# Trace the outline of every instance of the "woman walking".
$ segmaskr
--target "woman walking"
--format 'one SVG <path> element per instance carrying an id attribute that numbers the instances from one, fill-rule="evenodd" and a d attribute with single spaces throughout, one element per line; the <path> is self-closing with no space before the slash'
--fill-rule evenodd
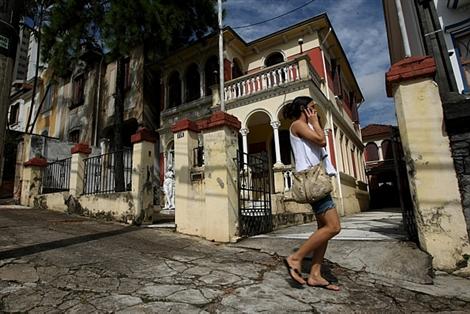
<path id="1" fill-rule="evenodd" d="M 339 233 L 341 228 L 338 214 L 334 203 L 329 193 L 327 196 L 311 204 L 317 220 L 318 228 L 301 246 L 296 252 L 287 257 L 284 261 L 289 274 L 293 280 L 302 285 L 306 284 L 310 286 L 325 288 L 331 290 L 338 291 L 339 287 L 327 281 L 321 274 L 321 266 L 327 247 L 329 240 Z M 302 96 L 294 99 L 295 100 L 284 109 L 284 117 L 290 119 L 295 119 L 290 128 L 290 139 L 293 152 L 295 158 L 296 170 L 298 172 L 312 167 L 323 161 L 326 156 L 325 152 L 326 141 L 324 131 L 320 124 L 318 115 L 313 98 Z M 302 261 L 304 257 L 313 252 L 312 265 L 307 281 L 302 277 L 301 270 Z M 334 169 L 327 169 L 327 175 L 335 174 Z"/>

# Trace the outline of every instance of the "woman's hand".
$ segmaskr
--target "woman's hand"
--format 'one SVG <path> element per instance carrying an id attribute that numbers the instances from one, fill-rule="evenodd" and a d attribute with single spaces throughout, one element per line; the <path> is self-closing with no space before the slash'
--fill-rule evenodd
<path id="1" fill-rule="evenodd" d="M 311 108 L 306 108 L 304 111 L 307 117 L 308 122 L 314 126 L 319 126 L 320 124 L 319 125 L 318 113 L 315 109 Z"/>

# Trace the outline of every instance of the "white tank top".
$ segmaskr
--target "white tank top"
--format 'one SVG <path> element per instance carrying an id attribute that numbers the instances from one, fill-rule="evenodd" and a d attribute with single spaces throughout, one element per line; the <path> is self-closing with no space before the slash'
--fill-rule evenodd
<path id="1" fill-rule="evenodd" d="M 290 127 L 290 140 L 292 149 L 294 154 L 295 160 L 296 171 L 301 171 L 312 167 L 320 163 L 322 155 L 322 147 L 313 143 L 309 141 L 298 137 L 293 134 Z M 309 123 L 309 127 L 312 128 L 310 125 Z"/>

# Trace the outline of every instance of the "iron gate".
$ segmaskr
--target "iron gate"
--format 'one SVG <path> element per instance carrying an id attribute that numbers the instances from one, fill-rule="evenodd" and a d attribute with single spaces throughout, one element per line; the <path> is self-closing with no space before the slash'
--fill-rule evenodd
<path id="1" fill-rule="evenodd" d="M 271 188 L 267 153 L 249 154 L 238 151 L 237 155 L 237 159 L 239 203 L 239 226 L 240 236 L 249 236 L 272 231 L 271 193 Z"/>

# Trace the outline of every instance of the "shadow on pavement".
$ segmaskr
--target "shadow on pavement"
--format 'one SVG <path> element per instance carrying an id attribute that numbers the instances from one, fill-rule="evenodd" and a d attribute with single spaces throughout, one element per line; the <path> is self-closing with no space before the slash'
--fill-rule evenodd
<path id="1" fill-rule="evenodd" d="M 83 243 L 104 238 L 127 233 L 139 230 L 143 230 L 136 227 L 131 226 L 121 229 L 103 232 L 70 238 L 43 243 L 36 244 L 0 252 L 0 260 L 10 258 L 17 258 L 41 252 L 74 245 Z"/>

